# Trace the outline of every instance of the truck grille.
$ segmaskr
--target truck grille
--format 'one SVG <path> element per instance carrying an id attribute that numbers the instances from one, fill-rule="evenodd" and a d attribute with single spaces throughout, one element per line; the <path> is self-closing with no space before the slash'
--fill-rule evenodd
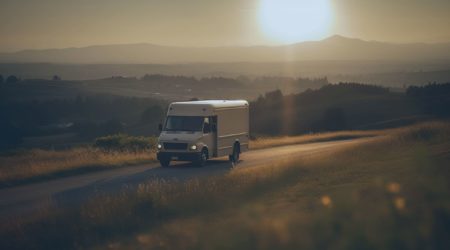
<path id="1" fill-rule="evenodd" d="M 164 143 L 164 149 L 173 150 L 186 150 L 188 145 L 187 143 Z"/>

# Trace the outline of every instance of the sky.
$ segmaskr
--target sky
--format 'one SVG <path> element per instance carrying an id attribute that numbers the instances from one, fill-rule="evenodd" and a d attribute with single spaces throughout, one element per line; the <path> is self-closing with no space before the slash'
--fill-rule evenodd
<path id="1" fill-rule="evenodd" d="M 425 42 L 429 43 L 450 42 L 450 0 L 444 0 L 0 0 L 0 52 L 9 52 L 28 49 L 63 48 L 107 44 L 150 43 L 164 45 L 201 47 L 206 46 L 233 46 L 278 45 L 311 40 L 320 40 L 335 34 L 362 39 L 401 43 Z"/>

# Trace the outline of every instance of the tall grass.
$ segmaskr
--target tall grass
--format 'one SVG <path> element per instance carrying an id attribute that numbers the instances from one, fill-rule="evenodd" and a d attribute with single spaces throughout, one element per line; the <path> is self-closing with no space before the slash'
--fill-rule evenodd
<path id="1" fill-rule="evenodd" d="M 250 148 L 253 149 L 270 148 L 268 147 L 283 146 L 297 144 L 338 140 L 353 139 L 363 137 L 369 137 L 381 135 L 385 134 L 388 131 L 376 130 L 371 130 L 367 131 L 349 131 L 329 132 L 310 134 L 301 135 L 295 136 L 267 137 L 261 136 L 256 138 L 250 142 Z"/>
<path id="2" fill-rule="evenodd" d="M 92 147 L 81 147 L 59 151 L 36 149 L 20 152 L 12 155 L 0 156 L 0 187 L 33 181 L 42 180 L 92 171 L 108 169 L 120 166 L 137 164 L 156 160 L 155 150 L 156 138 L 133 137 L 121 134 L 98 138 L 95 140 Z M 286 145 L 333 140 L 346 139 L 371 136 L 380 135 L 381 131 L 345 131 L 337 132 L 305 135 L 290 137 L 260 137 L 250 142 L 251 149 L 258 149 Z"/>
<path id="3" fill-rule="evenodd" d="M 115 196 L 98 196 L 80 208 L 73 208 L 69 210 L 50 210 L 46 213 L 30 217 L 11 220 L 0 226 L 2 245 L 9 249 L 34 247 L 59 249 L 64 248 L 105 247 L 134 249 L 143 248 L 198 249 L 295 249 L 299 248 L 314 249 L 347 249 L 376 248 L 391 249 L 414 248 L 448 248 L 450 243 L 446 236 L 450 230 L 449 173 L 447 166 L 450 162 L 450 125 L 446 123 L 430 123 L 392 131 L 386 136 L 342 147 L 325 153 L 288 159 L 256 168 L 236 169 L 224 176 L 184 182 L 157 180 L 142 184 L 136 189 L 130 188 Z"/>
<path id="4" fill-rule="evenodd" d="M 202 191 L 214 195 L 192 200 L 189 194 L 186 199 L 197 205 L 201 212 L 188 217 L 182 212 L 176 213 L 183 215 L 156 228 L 138 233 L 125 240 L 109 242 L 126 248 L 141 247 L 162 247 L 172 249 L 374 249 L 448 249 L 450 242 L 448 236 L 450 232 L 450 173 L 448 169 L 450 162 L 450 125 L 446 123 L 430 123 L 394 130 L 389 136 L 375 139 L 368 143 L 343 148 L 325 155 L 289 160 L 276 165 L 269 165 L 261 169 L 248 169 L 234 172 L 221 181 L 233 183 L 217 193 L 213 185 L 201 187 Z M 177 204 L 180 211 L 186 207 Z"/>
<path id="5" fill-rule="evenodd" d="M 59 151 L 34 149 L 29 151 L 17 153 L 11 156 L 0 156 L 0 180 L 1 186 L 6 186 L 12 184 L 42 179 L 88 171 L 103 169 L 107 169 L 125 165 L 136 164 L 155 160 L 154 152 L 150 151 L 139 151 L 135 152 L 123 151 L 119 152 L 115 151 L 106 151 L 87 147 Z"/>

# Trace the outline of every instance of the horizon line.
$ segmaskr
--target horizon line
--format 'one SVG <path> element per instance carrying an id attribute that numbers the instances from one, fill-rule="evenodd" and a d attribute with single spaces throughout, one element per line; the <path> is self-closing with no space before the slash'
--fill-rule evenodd
<path id="1" fill-rule="evenodd" d="M 403 42 L 405 43 L 397 42 L 393 42 L 377 40 L 367 40 L 355 37 L 345 36 L 339 34 L 335 34 L 324 38 L 316 40 L 309 40 L 301 41 L 293 43 L 271 44 L 265 44 L 243 45 L 222 45 L 200 46 L 193 46 L 171 45 L 158 44 L 149 42 L 122 43 L 101 44 L 97 44 L 82 46 L 78 46 L 54 48 L 28 49 L 23 49 L 12 51 L 0 51 L 0 54 L 12 54 L 24 52 L 37 51 L 69 50 L 70 49 L 83 49 L 96 47 L 115 46 L 138 45 L 149 45 L 159 47 L 188 48 L 200 49 L 205 48 L 231 48 L 236 47 L 240 48 L 261 47 L 278 47 L 298 45 L 298 44 L 314 42 L 321 42 L 337 38 L 352 40 L 357 40 L 363 42 L 372 42 L 396 45 L 411 45 L 415 44 L 432 45 L 448 44 L 450 41 L 444 42 Z"/>

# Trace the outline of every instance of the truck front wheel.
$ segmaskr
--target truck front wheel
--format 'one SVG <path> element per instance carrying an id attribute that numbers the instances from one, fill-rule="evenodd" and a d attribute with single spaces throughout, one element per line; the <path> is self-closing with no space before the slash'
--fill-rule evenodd
<path id="1" fill-rule="evenodd" d="M 199 156 L 199 158 L 193 163 L 200 167 L 204 167 L 206 164 L 206 162 L 208 158 L 208 151 L 205 149 L 204 148 Z"/>

